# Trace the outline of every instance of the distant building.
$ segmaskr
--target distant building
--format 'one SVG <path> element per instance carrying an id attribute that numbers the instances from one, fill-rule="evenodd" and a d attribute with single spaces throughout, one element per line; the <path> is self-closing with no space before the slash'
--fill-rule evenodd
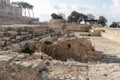
<path id="1" fill-rule="evenodd" d="M 10 0 L 0 0 L 0 16 L 22 16 L 22 9 L 18 7 L 15 7 L 10 4 Z"/>
<path id="2" fill-rule="evenodd" d="M 22 8 L 17 7 L 13 6 L 10 4 L 10 0 L 0 0 L 0 24 L 25 24 L 34 23 L 38 23 L 39 22 L 39 18 L 34 18 L 22 16 Z"/>

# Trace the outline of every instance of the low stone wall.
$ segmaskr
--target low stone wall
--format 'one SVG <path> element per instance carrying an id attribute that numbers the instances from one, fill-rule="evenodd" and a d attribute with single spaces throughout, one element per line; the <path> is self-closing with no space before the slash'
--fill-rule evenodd
<path id="1" fill-rule="evenodd" d="M 49 26 L 52 28 L 61 27 L 67 22 L 63 19 L 51 19 L 49 23 Z"/>
<path id="2" fill-rule="evenodd" d="M 47 31 L 48 27 L 44 27 L 46 28 L 39 26 L 41 25 L 4 25 L 0 27 L 0 49 L 4 48 L 6 46 L 9 48 L 15 49 L 18 48 L 18 49 L 23 46 L 24 46 L 26 42 L 31 42 L 28 40 L 30 40 L 34 39 L 38 37 L 39 38 L 43 38 L 41 37 L 47 36 L 45 35 L 50 33 L 48 29 Z M 19 44 L 21 45 L 18 45 Z"/>
<path id="3" fill-rule="evenodd" d="M 20 16 L 16 16 L 4 14 L 2 16 L 0 13 L 0 23 L 1 25 L 6 24 L 4 25 L 9 24 L 9 25 L 12 24 L 27 24 L 31 22 L 32 20 L 32 18 L 28 17 Z"/>
<path id="4" fill-rule="evenodd" d="M 66 24 L 65 25 L 65 30 L 68 31 L 74 31 L 87 32 L 90 30 L 91 26 L 86 24 L 76 24 L 72 23 L 68 23 Z"/>
<path id="5" fill-rule="evenodd" d="M 101 36 L 105 38 L 109 39 L 116 42 L 120 43 L 120 29 L 114 28 L 107 28 L 109 29 L 105 29 L 105 32 L 101 32 Z"/>

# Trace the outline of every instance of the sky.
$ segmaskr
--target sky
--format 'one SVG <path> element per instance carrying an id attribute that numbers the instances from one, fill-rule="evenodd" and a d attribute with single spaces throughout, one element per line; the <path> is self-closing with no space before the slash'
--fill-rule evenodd
<path id="1" fill-rule="evenodd" d="M 114 21 L 119 21 L 120 23 L 120 0 L 11 0 L 11 2 L 18 1 L 22 1 L 27 2 L 33 5 L 34 6 L 34 10 L 35 16 L 36 17 L 40 18 L 40 21 L 49 21 L 51 18 L 51 14 L 53 13 L 57 13 L 57 14 L 61 13 L 65 14 L 66 18 L 72 11 L 77 11 L 81 13 L 88 14 L 93 14 L 97 19 L 100 16 L 105 16 L 107 18 L 108 22 L 108 24 L 109 24 Z"/>

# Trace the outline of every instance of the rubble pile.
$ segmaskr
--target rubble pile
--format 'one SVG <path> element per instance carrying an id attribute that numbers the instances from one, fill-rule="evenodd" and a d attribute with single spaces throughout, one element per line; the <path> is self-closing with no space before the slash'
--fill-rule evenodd
<path id="1" fill-rule="evenodd" d="M 35 59 L 31 56 L 24 54 L 19 54 L 14 52 L 8 51 L 1 51 L 0 54 L 0 80 L 42 80 L 46 75 L 47 77 L 48 71 L 47 67 L 46 65 L 40 57 L 40 54 L 39 56 L 37 55 L 39 57 Z M 35 57 L 35 54 L 34 55 Z"/>
<path id="2" fill-rule="evenodd" d="M 40 46 L 42 51 L 48 55 L 54 58 L 55 59 L 65 61 L 68 59 L 74 59 L 76 61 L 86 62 L 91 61 L 95 61 L 100 59 L 101 57 L 100 55 L 96 54 L 94 48 L 92 46 L 91 42 L 88 40 L 84 38 L 79 38 L 81 39 L 71 39 L 56 43 L 57 44 L 48 45 L 44 45 Z"/>

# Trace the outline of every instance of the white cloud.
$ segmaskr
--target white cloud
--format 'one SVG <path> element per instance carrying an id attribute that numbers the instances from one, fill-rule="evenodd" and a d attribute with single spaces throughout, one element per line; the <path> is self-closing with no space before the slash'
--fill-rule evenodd
<path id="1" fill-rule="evenodd" d="M 111 7 L 110 11 L 109 12 L 109 16 L 111 17 L 111 21 L 120 21 L 120 0 L 112 0 L 113 4 Z"/>

